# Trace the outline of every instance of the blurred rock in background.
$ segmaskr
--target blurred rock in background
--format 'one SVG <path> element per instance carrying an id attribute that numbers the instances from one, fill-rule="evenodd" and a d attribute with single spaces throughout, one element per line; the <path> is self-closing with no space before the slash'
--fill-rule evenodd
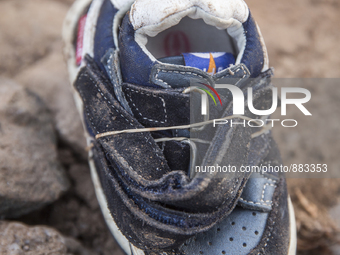
<path id="1" fill-rule="evenodd" d="M 61 165 L 57 158 L 57 154 L 56 137 L 51 116 L 45 105 L 38 96 L 21 86 L 10 80 L 0 79 L 0 190 L 0 216 L 10 218 L 14 218 L 53 202 L 59 198 L 69 187 L 69 182 Z"/>
<path id="2" fill-rule="evenodd" d="M 13 222 L 8 222 L 2 221 L 0 224 L 0 254 L 27 254 L 31 255 L 42 254 L 48 254 L 63 255 L 67 253 L 67 249 L 64 238 L 56 231 L 50 228 L 44 227 L 29 227 L 21 223 Z"/>

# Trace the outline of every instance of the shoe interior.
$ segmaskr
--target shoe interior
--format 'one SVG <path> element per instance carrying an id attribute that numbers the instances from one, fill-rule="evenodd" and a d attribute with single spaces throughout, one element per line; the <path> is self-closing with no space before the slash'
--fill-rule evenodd
<path id="1" fill-rule="evenodd" d="M 192 19 L 188 17 L 185 17 L 176 25 L 160 33 L 154 37 L 147 37 L 148 41 L 146 45 L 147 50 L 157 59 L 173 56 L 178 56 L 182 53 L 197 52 L 223 52 L 232 53 L 235 57 L 239 54 L 234 40 L 227 32 L 227 30 L 220 30 L 213 26 L 207 24 L 201 19 Z"/>

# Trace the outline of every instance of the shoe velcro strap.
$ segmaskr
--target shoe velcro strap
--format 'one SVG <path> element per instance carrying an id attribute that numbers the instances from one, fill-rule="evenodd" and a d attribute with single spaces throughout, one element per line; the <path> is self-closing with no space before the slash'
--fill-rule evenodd
<path id="1" fill-rule="evenodd" d="M 108 206 L 121 232 L 137 247 L 143 249 L 167 249 L 175 247 L 191 236 L 209 229 L 232 211 L 237 204 L 243 189 L 249 177 L 249 173 L 234 172 L 221 175 L 201 173 L 197 173 L 191 181 L 184 171 L 171 171 L 161 150 L 149 132 L 138 133 L 120 134 L 94 139 L 93 155 L 98 173 L 108 201 Z M 112 85 L 100 72 L 92 60 L 87 55 L 86 59 L 87 65 L 81 69 L 75 85 L 83 101 L 85 120 L 90 131 L 94 135 L 116 130 L 135 129 L 140 129 L 144 127 L 138 120 L 123 108 L 115 97 Z M 232 165 L 239 169 L 242 164 L 252 163 L 257 164 L 268 154 L 268 150 L 264 150 L 260 153 L 254 153 L 251 145 L 253 129 L 236 126 L 223 125 L 217 129 L 210 145 L 203 160 L 202 165 Z M 267 88 L 269 83 L 254 94 L 254 101 L 259 102 L 265 107 L 270 107 L 270 99 Z M 231 103 L 224 112 L 224 116 L 231 115 L 232 109 Z M 255 118 L 250 112 L 246 109 L 246 115 Z M 268 133 L 261 136 L 268 137 Z"/>

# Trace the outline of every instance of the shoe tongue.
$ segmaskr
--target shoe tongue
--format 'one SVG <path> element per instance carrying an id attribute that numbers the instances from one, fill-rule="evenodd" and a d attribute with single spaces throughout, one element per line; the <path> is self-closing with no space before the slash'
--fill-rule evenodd
<path id="1" fill-rule="evenodd" d="M 235 65 L 235 58 L 232 53 L 220 52 L 215 52 L 213 53 L 207 52 L 203 53 L 183 53 L 179 56 L 167 57 L 158 60 L 165 63 L 194 67 L 197 68 L 212 75 L 227 68 L 231 65 Z"/>

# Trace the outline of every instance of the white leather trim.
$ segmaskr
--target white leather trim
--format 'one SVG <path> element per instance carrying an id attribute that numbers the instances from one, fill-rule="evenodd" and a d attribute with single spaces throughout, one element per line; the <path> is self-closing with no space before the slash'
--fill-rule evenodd
<path id="1" fill-rule="evenodd" d="M 246 46 L 246 38 L 242 24 L 239 22 L 232 27 L 227 28 L 228 33 L 231 37 L 235 39 L 237 48 L 238 50 L 238 55 L 235 64 L 236 65 L 240 64 L 243 57 Z"/>
<path id="2" fill-rule="evenodd" d="M 288 207 L 289 211 L 290 227 L 290 240 L 288 252 L 288 255 L 296 255 L 297 243 L 296 223 L 294 209 L 293 205 L 291 201 L 290 197 L 288 197 Z"/>
<path id="3" fill-rule="evenodd" d="M 111 2 L 115 7 L 116 8 L 119 10 L 123 8 L 126 8 L 126 6 L 131 6 L 131 4 L 136 0 L 111 0 Z"/>
<path id="4" fill-rule="evenodd" d="M 225 23 L 229 23 L 232 18 L 242 23 L 248 19 L 249 13 L 246 3 L 242 0 L 161 0 L 163 1 L 155 0 L 137 0 L 132 6 L 130 14 L 130 19 L 135 30 L 145 27 L 154 26 L 164 22 L 169 17 L 179 13 L 186 13 L 181 17 L 188 16 L 188 12 L 190 12 L 190 17 L 195 18 L 203 18 L 201 12 L 199 16 L 197 12 L 199 10 L 211 17 L 205 21 L 208 25 L 210 19 L 214 18 L 217 26 L 225 30 Z M 157 33 L 157 31 L 148 31 L 145 28 L 145 32 L 150 36 L 154 36 L 146 32 L 150 32 L 152 34 Z M 169 27 L 175 25 L 171 23 Z M 175 20 L 173 17 L 171 20 Z M 166 26 L 162 31 L 166 29 Z"/>
<path id="5" fill-rule="evenodd" d="M 146 47 L 146 45 L 148 41 L 147 36 L 143 34 L 137 33 L 135 33 L 135 39 L 136 43 L 140 46 L 143 51 L 151 60 L 151 61 L 155 62 L 153 61 L 158 61 L 149 51 Z"/>
<path id="6" fill-rule="evenodd" d="M 214 26 L 222 30 L 227 29 L 228 33 L 237 41 L 237 45 L 239 53 L 236 64 L 239 64 L 242 58 L 246 44 L 246 39 L 244 34 L 244 30 L 241 22 L 235 18 L 223 19 L 217 17 L 212 15 L 197 7 L 194 6 L 190 8 L 180 12 L 174 14 L 166 18 L 161 22 L 152 25 L 144 26 L 136 30 L 135 37 L 135 41 L 140 45 L 142 49 L 149 57 L 152 61 L 156 61 L 155 57 L 147 50 L 145 46 L 147 43 L 147 36 L 153 37 L 157 35 L 158 33 L 176 25 L 181 21 L 181 19 L 187 16 L 191 18 L 196 19 L 202 18 L 206 24 Z M 246 11 L 247 15 L 243 17 L 248 19 L 249 11 L 246 5 Z M 135 4 L 130 8 L 132 9 L 137 6 Z M 131 15 L 130 18 L 131 21 Z"/>
<path id="7" fill-rule="evenodd" d="M 133 1 L 129 1 L 129 4 L 122 6 L 116 14 L 113 20 L 113 31 L 114 43 L 116 47 L 116 49 L 119 49 L 118 38 L 118 33 L 119 27 L 121 23 L 122 19 L 123 19 L 127 12 L 130 8 Z"/>
<path id="8" fill-rule="evenodd" d="M 263 69 L 262 68 L 261 72 L 267 71 L 269 68 L 269 60 L 267 48 L 263 37 L 261 32 L 260 28 L 256 22 L 257 29 L 260 37 L 260 42 L 262 46 L 262 49 L 264 54 L 264 58 Z"/>
<path id="9" fill-rule="evenodd" d="M 144 251 L 141 250 L 137 248 L 130 243 L 131 247 L 130 246 L 131 250 L 131 255 L 145 255 Z"/>
<path id="10" fill-rule="evenodd" d="M 84 12 L 85 8 L 93 1 L 91 0 L 79 0 L 75 1 L 67 14 L 63 24 L 62 36 L 64 43 L 64 54 L 67 60 L 68 72 L 71 85 L 75 82 L 80 67 L 77 66 L 75 58 L 76 54 L 73 43 L 74 41 L 75 31 L 77 27 L 78 21 L 81 16 Z M 85 135 L 88 144 L 90 144 L 91 138 L 89 134 L 85 131 L 86 129 L 84 125 L 84 121 L 82 111 L 83 107 L 83 103 L 78 92 L 75 89 L 73 85 L 72 88 L 74 98 L 76 106 L 80 114 L 80 117 L 82 121 L 83 127 L 84 137 Z"/>
<path id="11" fill-rule="evenodd" d="M 147 43 L 147 36 L 153 37 L 165 30 L 178 24 L 183 18 L 187 16 L 193 19 L 198 19 L 202 18 L 206 24 L 217 27 L 217 28 L 222 30 L 227 29 L 228 33 L 237 41 L 238 57 L 236 61 L 236 65 L 240 63 L 243 56 L 246 45 L 246 40 L 242 24 L 249 18 L 249 10 L 246 4 L 243 0 L 220 0 L 216 1 L 208 0 L 167 0 L 163 1 L 151 0 L 138 0 L 131 6 L 130 16 L 130 20 L 133 26 L 136 31 L 135 36 L 136 41 L 152 61 L 156 61 L 155 57 L 147 50 L 145 46 Z"/>
<path id="12" fill-rule="evenodd" d="M 96 29 L 96 25 L 97 21 L 100 11 L 100 9 L 104 1 L 105 0 L 93 0 L 93 1 L 87 15 L 83 42 L 83 60 L 86 54 L 88 54 L 92 57 L 93 57 L 94 43 L 94 38 Z M 83 61 L 81 66 L 85 65 Z"/>
<path id="13" fill-rule="evenodd" d="M 187 16 L 193 19 L 197 19 L 202 18 L 206 24 L 214 26 L 221 30 L 226 29 L 235 25 L 235 24 L 242 23 L 246 21 L 249 15 L 249 11 L 250 10 L 246 9 L 246 15 L 243 15 L 242 19 L 238 19 L 241 17 L 234 17 L 233 15 L 225 16 L 222 18 L 211 13 L 197 6 L 193 6 L 167 16 L 158 20 L 155 19 L 149 22 L 150 17 L 147 16 L 147 12 L 144 17 L 146 18 L 145 23 L 138 19 L 138 23 L 142 23 L 136 25 L 136 18 L 133 14 L 137 12 L 134 8 L 139 5 L 136 5 L 136 3 L 132 5 L 130 15 L 130 20 L 135 29 L 137 33 L 146 35 L 152 37 L 156 36 L 158 33 L 163 31 L 178 24 L 182 18 Z M 142 11 L 138 9 L 138 13 Z"/>
<path id="14" fill-rule="evenodd" d="M 66 57 L 69 73 L 69 78 L 72 85 L 75 80 L 78 72 L 78 67 L 75 60 L 75 52 L 73 42 L 75 34 L 74 34 L 77 27 L 79 18 L 83 13 L 86 7 L 90 4 L 92 0 L 76 0 L 73 4 L 67 14 L 63 23 L 62 36 L 64 43 L 64 56 Z"/>

